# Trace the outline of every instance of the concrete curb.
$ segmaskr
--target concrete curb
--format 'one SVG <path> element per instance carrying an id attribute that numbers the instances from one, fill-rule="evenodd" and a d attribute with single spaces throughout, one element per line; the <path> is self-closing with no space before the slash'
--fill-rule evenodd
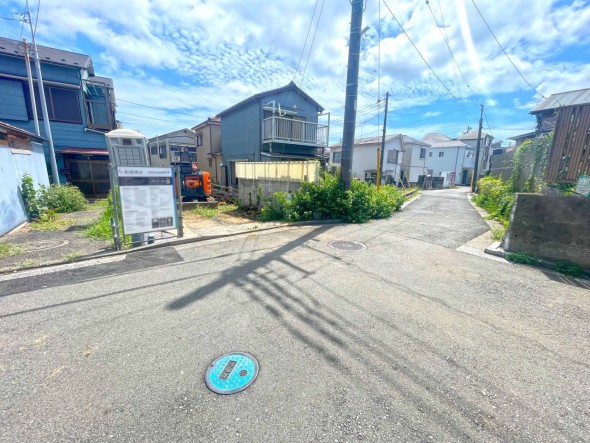
<path id="1" fill-rule="evenodd" d="M 286 228 L 295 228 L 303 226 L 311 226 L 334 225 L 344 223 L 341 219 L 332 219 L 330 220 L 324 220 L 297 222 L 257 229 L 224 234 L 195 237 L 176 239 L 166 241 L 124 250 L 93 254 L 77 258 L 73 260 L 66 260 L 45 265 L 41 265 L 18 269 L 0 271 L 0 275 L 43 268 L 46 268 L 90 260 L 127 254 L 165 247 L 201 242 L 223 238 L 268 231 Z"/>

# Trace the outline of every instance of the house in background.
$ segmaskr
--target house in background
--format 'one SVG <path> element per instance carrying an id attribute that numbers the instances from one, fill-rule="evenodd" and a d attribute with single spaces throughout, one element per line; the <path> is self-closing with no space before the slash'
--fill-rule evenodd
<path id="1" fill-rule="evenodd" d="M 90 56 L 43 46 L 38 46 L 42 72 L 44 89 L 61 182 L 70 182 L 78 187 L 88 196 L 92 197 L 107 194 L 110 187 L 108 172 L 108 154 L 104 134 L 116 128 L 114 87 L 111 79 L 95 75 L 93 64 Z M 24 43 L 18 41 L 0 37 L 0 120 L 31 133 L 35 131 L 31 95 L 28 85 Z M 41 132 L 41 137 L 45 135 L 37 84 L 34 80 L 34 91 Z M 44 143 L 46 161 L 49 165 L 48 144 Z M 30 62 L 34 78 L 36 78 L 34 63 Z"/>
<path id="2" fill-rule="evenodd" d="M 285 86 L 256 94 L 240 102 L 221 112 L 216 116 L 222 118 L 221 133 L 221 141 L 223 156 L 222 166 L 226 172 L 228 185 L 236 186 L 235 161 L 283 161 L 306 160 L 324 160 L 323 151 L 327 146 L 328 126 L 318 124 L 318 115 L 324 110 L 322 106 L 292 82 Z"/>
<path id="3" fill-rule="evenodd" d="M 481 131 L 480 154 L 478 168 L 478 177 L 486 176 L 489 171 L 491 156 L 492 155 L 491 148 L 494 136 Z M 478 130 L 472 130 L 456 138 L 476 150 L 478 139 Z"/>
<path id="4" fill-rule="evenodd" d="M 420 177 L 430 173 L 427 162 L 428 157 L 430 150 L 430 145 L 426 142 L 417 140 L 406 135 L 404 135 L 402 141 L 402 151 L 403 151 L 400 180 L 403 182 L 404 186 L 411 185 L 409 186 L 415 185 L 420 181 Z"/>
<path id="5" fill-rule="evenodd" d="M 442 134 L 436 133 L 429 133 L 424 136 L 422 140 L 430 145 L 427 162 L 432 177 L 445 177 L 444 185 L 447 186 L 454 184 L 469 185 L 472 179 L 475 163 L 475 148 L 472 147 L 460 140 L 450 138 Z"/>
<path id="6" fill-rule="evenodd" d="M 538 135 L 554 131 L 553 143 L 549 154 L 548 163 L 545 173 L 545 180 L 549 182 L 564 182 L 575 183 L 581 174 L 590 174 L 590 88 L 565 92 L 552 95 L 534 108 L 530 113 L 538 119 Z"/>
<path id="7" fill-rule="evenodd" d="M 148 139 L 148 147 L 151 166 L 166 167 L 171 166 L 171 162 L 192 162 L 197 161 L 197 157 L 196 153 L 197 147 L 197 141 L 195 132 L 187 128 L 175 131 Z"/>
<path id="8" fill-rule="evenodd" d="M 35 186 L 43 185 L 48 187 L 49 181 L 43 149 L 43 138 L 29 132 L 0 121 L 0 236 L 8 232 L 27 220 L 28 216 L 23 201 L 20 188 L 23 176 L 27 174 L 31 177 Z"/>
<path id="9" fill-rule="evenodd" d="M 355 139 L 353 147 L 352 170 L 352 177 L 362 180 L 369 181 L 376 183 L 377 169 L 377 150 L 381 150 L 382 137 L 369 137 L 365 138 Z M 382 183 L 398 183 L 400 177 L 403 143 L 401 134 L 393 134 L 385 136 L 384 157 L 382 163 L 383 167 L 382 174 Z M 341 167 L 342 144 L 338 144 L 330 147 L 329 169 L 333 171 Z"/>
<path id="10" fill-rule="evenodd" d="M 225 173 L 225 169 L 222 165 L 223 161 L 223 156 L 221 142 L 221 128 L 222 126 L 220 117 L 212 117 L 192 128 L 196 135 L 196 140 L 197 152 L 196 152 L 199 169 L 204 171 L 209 172 L 212 182 L 224 186 L 228 186 L 227 178 Z"/>

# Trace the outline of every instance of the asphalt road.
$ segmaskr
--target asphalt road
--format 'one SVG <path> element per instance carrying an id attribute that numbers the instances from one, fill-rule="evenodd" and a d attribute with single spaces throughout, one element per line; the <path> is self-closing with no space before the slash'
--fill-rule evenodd
<path id="1" fill-rule="evenodd" d="M 130 254 L 120 261 L 31 278 L 0 280 L 0 442 L 106 441 L 155 442 L 197 441 L 308 442 L 381 441 L 590 442 L 590 290 L 563 282 L 555 274 L 459 252 L 457 248 L 488 229 L 467 201 L 464 190 L 430 191 L 391 218 L 367 224 L 296 228 L 162 249 L 157 255 Z M 246 391 L 230 396 L 214 395 L 203 383 L 204 373 L 212 359 L 231 350 L 252 353 L 260 363 L 259 377 Z M 357 252 L 338 251 L 329 245 L 336 240 L 363 242 L 367 248 Z"/>

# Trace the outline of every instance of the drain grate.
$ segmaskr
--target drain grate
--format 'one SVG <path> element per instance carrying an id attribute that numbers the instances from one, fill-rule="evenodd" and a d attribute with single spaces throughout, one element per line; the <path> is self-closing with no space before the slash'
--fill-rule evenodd
<path id="1" fill-rule="evenodd" d="M 333 241 L 329 243 L 330 247 L 337 250 L 348 251 L 358 251 L 366 249 L 368 247 L 364 244 L 359 242 L 351 241 Z"/>
<path id="2" fill-rule="evenodd" d="M 259 366 L 257 360 L 252 356 L 246 353 L 237 352 L 233 352 L 221 356 L 215 359 L 209 366 L 205 375 L 205 381 L 208 388 L 212 391 L 219 394 L 233 394 L 241 391 L 247 388 L 257 377 Z"/>

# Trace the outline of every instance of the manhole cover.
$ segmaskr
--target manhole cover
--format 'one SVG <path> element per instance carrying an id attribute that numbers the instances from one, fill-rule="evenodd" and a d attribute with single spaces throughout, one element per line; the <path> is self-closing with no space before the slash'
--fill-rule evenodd
<path id="1" fill-rule="evenodd" d="M 328 244 L 331 248 L 344 251 L 358 251 L 366 249 L 368 247 L 364 244 L 359 242 L 349 241 L 333 241 Z"/>
<path id="2" fill-rule="evenodd" d="M 205 381 L 208 388 L 212 391 L 219 394 L 231 394 L 239 392 L 247 388 L 257 377 L 259 368 L 257 360 L 252 356 L 246 353 L 237 352 L 233 352 L 219 357 L 210 364 L 205 375 Z"/>

